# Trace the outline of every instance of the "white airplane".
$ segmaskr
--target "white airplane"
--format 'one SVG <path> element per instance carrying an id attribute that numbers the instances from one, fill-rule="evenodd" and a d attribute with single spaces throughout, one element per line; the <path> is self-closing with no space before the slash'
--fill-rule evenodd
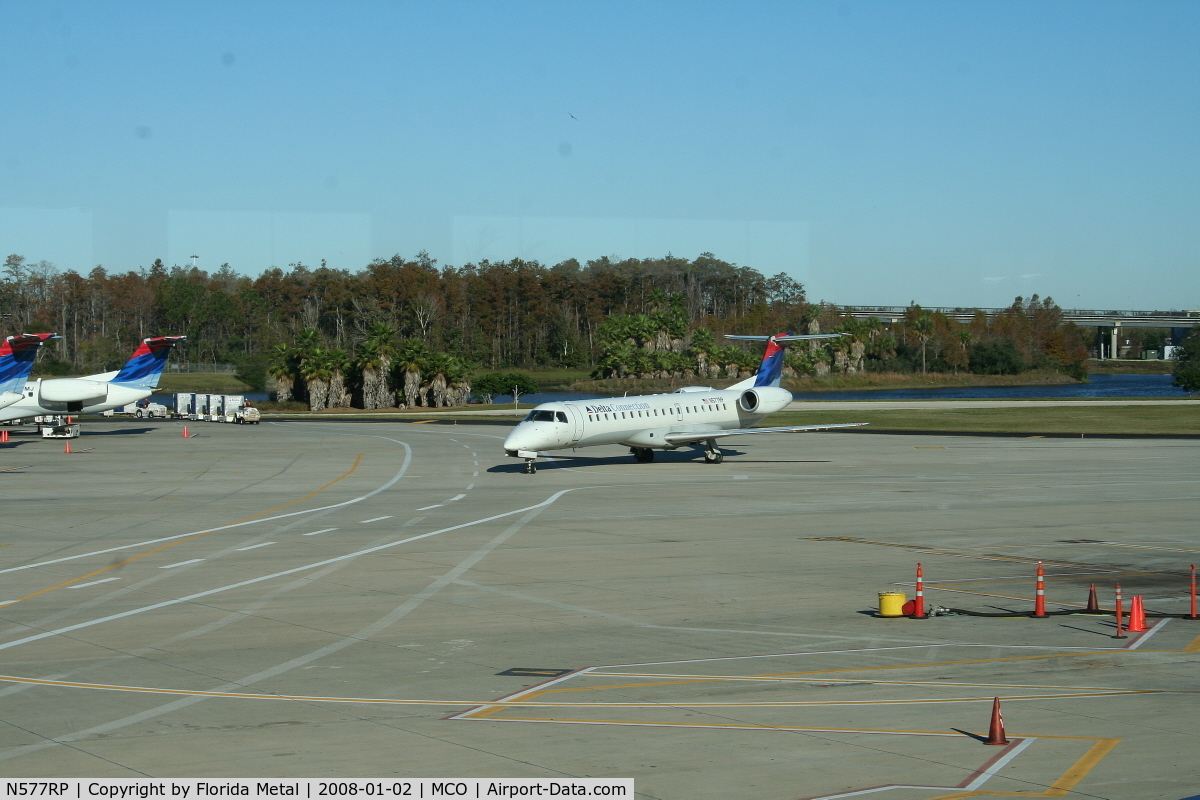
<path id="1" fill-rule="evenodd" d="M 22 334 L 6 337 L 0 345 L 0 409 L 10 406 L 24 399 L 23 388 L 32 369 L 37 351 L 41 344 L 48 339 L 59 338 L 53 332 L 43 334 Z"/>
<path id="2" fill-rule="evenodd" d="M 507 456 L 525 458 L 525 473 L 536 473 L 536 459 L 541 452 L 614 444 L 628 446 L 638 462 L 652 462 L 655 450 L 673 450 L 685 445 L 702 448 L 706 464 L 721 464 L 723 457 L 715 439 L 738 435 L 810 431 L 859 426 L 868 423 L 848 423 L 757 428 L 749 427 L 769 414 L 777 412 L 793 400 L 791 393 L 779 386 L 784 358 L 783 342 L 835 338 L 846 334 L 824 334 L 803 335 L 781 334 L 770 336 L 725 336 L 729 339 L 767 341 L 766 350 L 757 374 L 724 390 L 692 385 L 670 393 L 597 400 L 554 402 L 537 405 L 510 433 L 503 444 Z"/>
<path id="3" fill-rule="evenodd" d="M 150 396 L 157 386 L 171 348 L 177 342 L 186 338 L 182 336 L 147 337 L 140 345 L 130 359 L 120 370 L 78 378 L 44 379 L 24 383 L 21 397 L 6 407 L 0 409 L 0 421 L 4 421 L 44 415 L 59 416 L 70 414 L 98 412 L 133 403 Z"/>

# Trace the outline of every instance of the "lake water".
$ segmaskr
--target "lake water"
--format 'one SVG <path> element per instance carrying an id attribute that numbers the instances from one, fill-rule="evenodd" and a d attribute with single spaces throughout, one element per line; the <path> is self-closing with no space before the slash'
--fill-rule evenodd
<path id="1" fill-rule="evenodd" d="M 1122 374 L 1093 374 L 1088 383 L 1044 386 L 1010 386 L 898 389 L 875 389 L 844 391 L 793 392 L 797 400 L 857 400 L 992 399 L 1133 398 L 1166 398 L 1187 396 L 1187 392 L 1171 385 L 1173 378 L 1168 375 Z M 534 404 L 554 401 L 579 400 L 615 396 L 610 394 L 567 392 L 545 392 L 521 396 L 521 401 Z M 173 404 L 173 395 L 156 394 L 151 399 L 169 406 Z M 267 393 L 248 393 L 247 397 L 256 402 L 268 399 Z M 511 402 L 511 396 L 497 396 L 496 403 Z"/>

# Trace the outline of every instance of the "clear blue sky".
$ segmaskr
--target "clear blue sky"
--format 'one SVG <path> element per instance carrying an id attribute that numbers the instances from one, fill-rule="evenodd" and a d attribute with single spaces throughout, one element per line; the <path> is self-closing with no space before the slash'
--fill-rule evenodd
<path id="1" fill-rule="evenodd" d="M 197 255 L 203 269 L 227 262 L 246 275 L 297 260 L 359 270 L 372 257 L 428 251 L 443 264 L 519 256 L 551 263 L 565 257 L 695 255 L 704 251 L 769 272 L 787 271 L 807 284 L 811 298 L 843 303 L 997 305 L 1038 291 L 1069 307 L 1200 308 L 1200 2 L 1015 2 L 521 3 L 5 2 L 0 5 L 0 249 L 85 271 L 98 262 L 115 271 Z"/>

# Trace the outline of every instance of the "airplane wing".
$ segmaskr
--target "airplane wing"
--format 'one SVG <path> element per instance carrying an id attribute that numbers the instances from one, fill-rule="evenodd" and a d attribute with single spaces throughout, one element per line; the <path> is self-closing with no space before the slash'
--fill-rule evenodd
<path id="1" fill-rule="evenodd" d="M 668 433 L 662 437 L 671 444 L 687 444 L 712 439 L 738 435 L 774 433 L 783 433 L 806 432 L 860 426 L 870 423 L 836 423 L 820 425 L 751 428 L 710 431 L 692 431 Z"/>

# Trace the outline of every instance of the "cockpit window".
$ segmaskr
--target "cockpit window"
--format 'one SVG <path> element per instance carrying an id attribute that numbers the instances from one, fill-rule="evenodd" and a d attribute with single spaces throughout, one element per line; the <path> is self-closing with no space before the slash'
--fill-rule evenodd
<path id="1" fill-rule="evenodd" d="M 532 410 L 524 421 L 556 422 L 556 412 L 548 410 Z M 558 421 L 563 422 L 567 421 L 564 412 L 557 412 Z"/>
<path id="2" fill-rule="evenodd" d="M 558 422 L 563 423 L 567 423 L 568 421 L 565 413 L 560 411 L 554 413 Z"/>

